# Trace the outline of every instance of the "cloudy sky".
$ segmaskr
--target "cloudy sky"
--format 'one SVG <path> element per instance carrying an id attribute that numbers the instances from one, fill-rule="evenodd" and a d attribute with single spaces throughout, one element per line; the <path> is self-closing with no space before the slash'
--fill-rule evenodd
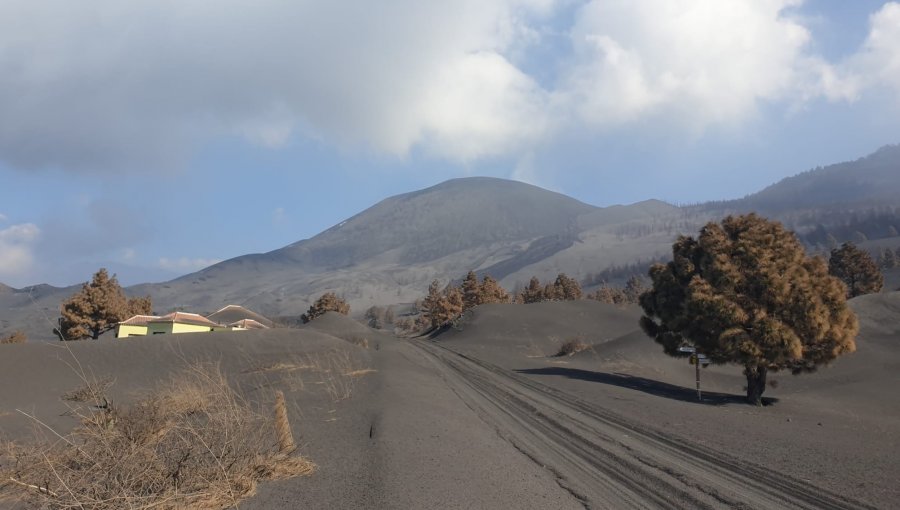
<path id="1" fill-rule="evenodd" d="M 808 168 L 865 156 L 884 144 L 900 142 L 900 2 L 861 0 L 547 0 L 364 1 L 104 0 L 4 0 L 0 5 L 0 281 L 18 287 L 41 282 L 66 285 L 86 280 L 100 265 L 112 268 L 126 284 L 167 279 L 240 254 L 268 251 L 311 236 L 387 196 L 426 187 L 456 176 L 491 175 L 533 183 L 599 206 L 657 198 L 678 203 L 738 197 Z"/>

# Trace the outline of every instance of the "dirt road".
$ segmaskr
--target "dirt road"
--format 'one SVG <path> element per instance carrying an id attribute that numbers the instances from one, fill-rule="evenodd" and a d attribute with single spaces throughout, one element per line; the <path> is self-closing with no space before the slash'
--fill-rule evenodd
<path id="1" fill-rule="evenodd" d="M 872 508 L 864 504 L 767 468 L 747 463 L 732 455 L 680 440 L 648 425 L 634 422 L 521 375 L 450 350 L 436 343 L 418 342 L 418 346 L 451 388 L 465 403 L 519 451 L 554 474 L 558 483 L 588 508 L 732 508 L 765 509 L 801 508 L 809 509 Z"/>

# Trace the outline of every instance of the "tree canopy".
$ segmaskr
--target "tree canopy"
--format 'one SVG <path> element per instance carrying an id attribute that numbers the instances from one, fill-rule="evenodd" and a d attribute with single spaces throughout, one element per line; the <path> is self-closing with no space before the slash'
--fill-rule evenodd
<path id="1" fill-rule="evenodd" d="M 334 292 L 327 292 L 318 298 L 310 307 L 306 313 L 301 316 L 302 323 L 307 323 L 323 315 L 330 310 L 344 315 L 350 314 L 350 306 L 345 300 L 339 297 Z"/>
<path id="2" fill-rule="evenodd" d="M 851 298 L 866 294 L 880 292 L 884 284 L 884 278 L 877 264 L 867 252 L 856 247 L 853 243 L 847 242 L 839 248 L 832 250 L 829 262 L 829 273 L 844 282 L 847 288 L 847 297 Z"/>
<path id="3" fill-rule="evenodd" d="M 658 264 L 650 269 L 652 288 L 640 297 L 644 314 L 640 322 L 644 331 L 662 345 L 666 354 L 679 357 L 679 346 L 692 345 L 714 363 L 734 363 L 742 365 L 747 379 L 747 397 L 750 402 L 760 405 L 768 371 L 791 370 L 794 374 L 809 371 L 855 349 L 855 337 L 858 331 L 857 319 L 847 305 L 844 284 L 828 274 L 828 268 L 822 257 L 808 257 L 797 237 L 780 224 L 753 214 L 726 217 L 720 224 L 713 222 L 703 227 L 698 237 L 680 236 L 673 246 L 673 260 L 666 265 Z"/>
<path id="4" fill-rule="evenodd" d="M 63 340 L 98 339 L 100 334 L 113 328 L 119 323 L 134 315 L 151 313 L 152 305 L 150 296 L 127 299 L 114 274 L 111 278 L 106 269 L 102 268 L 93 275 L 91 282 L 84 283 L 81 290 L 62 303 L 59 326 L 54 332 Z"/>

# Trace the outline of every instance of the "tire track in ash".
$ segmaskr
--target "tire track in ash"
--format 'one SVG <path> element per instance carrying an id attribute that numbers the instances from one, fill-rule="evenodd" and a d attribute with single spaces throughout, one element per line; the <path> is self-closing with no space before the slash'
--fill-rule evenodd
<path id="1" fill-rule="evenodd" d="M 872 507 L 791 477 L 741 460 L 698 444 L 692 444 L 590 404 L 573 396 L 497 366 L 432 343 L 416 343 L 429 356 L 456 393 L 503 437 L 534 461 L 550 469 L 557 476 L 559 484 L 592 508 L 643 508 L 852 509 Z"/>

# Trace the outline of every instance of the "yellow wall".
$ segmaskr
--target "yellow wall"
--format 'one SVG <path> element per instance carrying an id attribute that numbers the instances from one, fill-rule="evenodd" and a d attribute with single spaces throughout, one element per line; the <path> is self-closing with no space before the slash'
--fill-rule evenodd
<path id="1" fill-rule="evenodd" d="M 148 329 L 146 325 L 131 325 L 121 324 L 117 326 L 116 338 L 123 338 L 131 336 L 142 336 L 147 335 Z"/>
<path id="2" fill-rule="evenodd" d="M 207 326 L 180 323 L 164 322 L 158 323 L 150 323 L 147 331 L 147 335 L 160 334 L 202 332 L 207 332 L 211 331 L 211 327 Z"/>

